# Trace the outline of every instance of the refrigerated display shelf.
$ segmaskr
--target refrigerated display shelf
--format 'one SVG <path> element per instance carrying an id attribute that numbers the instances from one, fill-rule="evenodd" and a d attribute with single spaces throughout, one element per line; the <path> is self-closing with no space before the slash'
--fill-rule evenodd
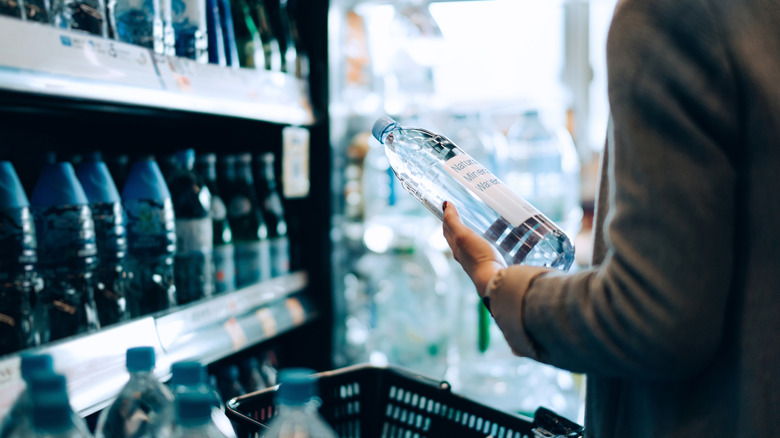
<path id="1" fill-rule="evenodd" d="M 245 118 L 292 125 L 311 125 L 314 121 L 307 81 L 288 74 L 263 70 L 223 67 L 211 64 L 200 64 L 188 59 L 159 55 L 148 49 L 83 33 L 59 29 L 49 25 L 0 16 L 0 89 L 17 92 L 99 102 Z"/>
<path id="2" fill-rule="evenodd" d="M 49 354 L 53 357 L 55 370 L 66 376 L 71 403 L 76 411 L 85 416 L 98 411 L 109 404 L 126 382 L 125 355 L 127 348 L 144 345 L 155 346 L 157 362 L 154 374 L 163 381 L 169 379 L 171 363 L 183 360 L 195 360 L 207 364 L 229 356 L 244 349 L 313 320 L 318 312 L 305 292 L 308 281 L 306 272 L 297 272 L 276 278 L 229 293 L 175 308 L 170 311 L 107 327 L 97 332 L 80 335 L 0 358 L 0 418 L 2 418 L 23 387 L 20 371 L 21 354 Z"/>

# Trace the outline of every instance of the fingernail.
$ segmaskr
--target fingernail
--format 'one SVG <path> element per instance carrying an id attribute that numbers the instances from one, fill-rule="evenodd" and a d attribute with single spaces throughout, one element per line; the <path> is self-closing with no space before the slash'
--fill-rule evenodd
<path id="1" fill-rule="evenodd" d="M 444 201 L 442 205 L 442 209 L 443 211 L 446 210 L 446 209 L 448 205 L 448 201 Z"/>

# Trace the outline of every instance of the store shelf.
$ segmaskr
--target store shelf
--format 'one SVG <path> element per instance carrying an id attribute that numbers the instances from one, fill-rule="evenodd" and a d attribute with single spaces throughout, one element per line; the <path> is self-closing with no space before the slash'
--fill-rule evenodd
<path id="1" fill-rule="evenodd" d="M 187 59 L 158 55 L 145 48 L 41 24 L 0 16 L 0 89 L 12 91 L 108 103 L 245 118 L 294 125 L 309 125 L 314 122 L 307 82 L 292 75 L 262 70 L 226 68 L 210 64 L 200 64 Z"/>
<path id="2" fill-rule="evenodd" d="M 127 348 L 144 345 L 154 346 L 157 352 L 156 376 L 165 381 L 169 377 L 171 363 L 183 360 L 196 360 L 206 364 L 231 355 L 243 349 L 304 324 L 316 317 L 316 310 L 306 296 L 307 276 L 305 272 L 297 272 L 223 295 L 176 308 L 165 314 L 146 317 L 109 327 L 98 332 L 85 334 L 55 342 L 23 353 L 40 353 L 52 355 L 56 371 L 66 376 L 72 405 L 81 415 L 88 415 L 106 407 L 126 382 L 125 355 Z M 23 387 L 20 371 L 20 353 L 0 358 L 0 419 L 4 415 Z"/>

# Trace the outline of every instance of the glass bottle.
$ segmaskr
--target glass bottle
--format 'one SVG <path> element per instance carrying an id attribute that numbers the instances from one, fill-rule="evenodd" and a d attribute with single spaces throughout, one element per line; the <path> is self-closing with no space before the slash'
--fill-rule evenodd
<path id="1" fill-rule="evenodd" d="M 262 45 L 259 32 L 249 4 L 247 0 L 229 0 L 234 31 L 234 38 L 236 47 L 237 63 L 231 65 L 249 68 L 258 68 L 262 69 L 265 63 L 263 58 Z"/>
<path id="2" fill-rule="evenodd" d="M 229 197 L 227 202 L 229 222 L 233 233 L 235 249 L 236 281 L 237 287 L 243 287 L 271 278 L 271 248 L 267 226 L 265 222 L 257 200 L 254 183 L 251 154 L 243 153 L 235 157 L 235 172 L 229 191 Z"/>
<path id="3" fill-rule="evenodd" d="M 423 129 L 402 127 L 389 117 L 382 117 L 374 123 L 372 131 L 375 138 L 385 145 L 385 151 L 395 174 L 406 190 L 440 219 L 443 215 L 442 205 L 445 200 L 455 204 L 464 223 L 496 246 L 508 264 L 523 264 L 568 270 L 574 259 L 574 247 L 568 237 L 559 227 L 526 201 L 510 190 L 502 181 L 444 136 Z"/>
<path id="4" fill-rule="evenodd" d="M 211 193 L 212 197 L 210 216 L 211 220 L 213 241 L 213 261 L 215 270 L 214 281 L 216 294 L 234 290 L 236 285 L 233 237 L 227 214 L 227 208 L 217 183 L 216 154 L 212 153 L 198 154 L 196 161 L 196 170 L 200 174 Z"/>
<path id="5" fill-rule="evenodd" d="M 121 202 L 121 198 L 107 167 L 99 153 L 94 153 L 77 166 L 76 173 L 87 196 L 95 225 L 96 241 L 98 252 L 98 263 L 95 273 L 95 301 L 101 326 L 106 326 L 128 319 L 126 296 L 128 276 L 125 266 L 125 259 L 127 252 L 127 241 L 124 212 Z"/>
<path id="6" fill-rule="evenodd" d="M 94 223 L 86 195 L 71 164 L 67 162 L 44 164 L 31 197 L 38 247 L 38 261 L 44 286 L 36 306 L 36 322 L 43 343 L 100 328 L 94 298 L 94 272 L 97 266 L 97 249 Z"/>
<path id="7" fill-rule="evenodd" d="M 0 248 L 4 248 L 0 253 L 0 356 L 28 348 L 37 345 L 38 339 L 34 324 L 33 311 L 38 293 L 42 285 L 37 269 L 37 244 L 34 221 L 29 202 L 12 162 L 0 160 Z"/>
<path id="8" fill-rule="evenodd" d="M 185 149 L 176 153 L 174 158 L 176 167 L 168 177 L 168 185 L 174 207 L 176 236 L 176 250 L 174 270 L 177 298 L 177 303 L 181 305 L 211 296 L 214 290 L 214 265 L 212 255 L 213 245 L 211 213 L 212 196 L 202 177 L 194 171 L 195 153 L 193 149 Z"/>
<path id="9" fill-rule="evenodd" d="M 275 164 L 275 157 L 273 153 L 268 152 L 257 156 L 255 161 L 256 167 L 258 200 L 268 231 L 271 248 L 271 277 L 286 275 L 290 270 L 290 253 L 287 223 L 282 198 L 276 181 Z"/>
<path id="10" fill-rule="evenodd" d="M 279 42 L 272 26 L 271 15 L 268 2 L 272 0 L 248 0 L 251 8 L 253 9 L 253 17 L 255 18 L 261 42 L 263 61 L 262 67 L 255 67 L 272 71 L 281 71 L 282 67 L 282 60 Z"/>

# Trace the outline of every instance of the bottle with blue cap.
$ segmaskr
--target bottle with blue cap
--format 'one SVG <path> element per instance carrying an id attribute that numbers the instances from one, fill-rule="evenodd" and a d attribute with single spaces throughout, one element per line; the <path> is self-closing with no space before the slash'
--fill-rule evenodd
<path id="1" fill-rule="evenodd" d="M 110 406 L 101 411 L 96 425 L 95 436 L 101 438 L 156 437 L 164 437 L 169 436 L 173 423 L 174 396 L 170 389 L 158 380 L 153 371 L 155 367 L 155 349 L 150 346 L 140 346 L 127 349 L 126 355 L 126 367 L 130 378 Z"/>
<path id="2" fill-rule="evenodd" d="M 53 361 L 51 356 L 47 354 L 30 354 L 22 353 L 20 359 L 19 369 L 24 385 L 23 389 L 17 396 L 3 420 L 0 426 L 0 437 L 5 438 L 20 427 L 27 415 L 31 410 L 32 377 L 37 374 L 54 374 Z"/>
<path id="3" fill-rule="evenodd" d="M 128 249 L 126 265 L 129 277 L 127 288 L 127 306 L 130 317 L 137 317 L 166 310 L 177 305 L 176 289 L 174 277 L 174 256 L 176 249 L 175 217 L 171 195 L 158 165 L 153 156 L 146 156 L 134 162 L 128 174 L 126 182 L 122 190 L 122 200 L 126 216 L 127 239 Z"/>
<path id="4" fill-rule="evenodd" d="M 88 199 L 94 222 L 98 252 L 98 264 L 95 271 L 95 291 L 94 296 L 100 322 L 103 327 L 128 319 L 126 296 L 127 273 L 125 267 L 125 259 L 127 251 L 127 240 L 124 213 L 119 193 L 107 166 L 98 151 L 86 157 L 76 168 L 76 173 Z"/>
<path id="5" fill-rule="evenodd" d="M 395 175 L 409 193 L 441 220 L 443 216 L 443 202 L 448 201 L 455 205 L 464 223 L 496 246 L 508 264 L 522 264 L 568 270 L 574 260 L 574 246 L 564 231 L 527 201 L 515 193 L 497 177 L 446 137 L 424 129 L 402 127 L 390 117 L 380 117 L 373 126 L 372 134 L 385 148 L 385 152 Z"/>
<path id="6" fill-rule="evenodd" d="M 38 336 L 34 326 L 33 311 L 36 297 L 42 286 L 42 282 L 37 270 L 37 244 L 34 221 L 27 196 L 12 163 L 8 161 L 0 161 L 0 248 L 4 248 L 0 253 L 0 357 L 38 344 Z"/>
<path id="7" fill-rule="evenodd" d="M 318 411 L 319 403 L 317 387 L 318 382 L 313 370 L 305 368 L 289 368 L 279 371 L 280 386 L 277 391 L 275 400 L 276 412 L 269 422 L 267 430 L 261 434 L 262 438 L 336 438 L 337 434 Z"/>
<path id="8" fill-rule="evenodd" d="M 55 375 L 45 377 L 46 382 L 41 382 L 43 387 L 36 392 L 31 404 L 31 415 L 28 422 L 8 436 L 15 438 L 92 438 L 92 435 L 83 419 L 78 416 L 73 412 L 68 395 L 64 388 L 64 377 Z"/>
<path id="9" fill-rule="evenodd" d="M 54 162 L 43 166 L 30 200 L 33 213 L 38 244 L 38 263 L 44 286 L 36 306 L 36 321 L 41 339 L 43 343 L 98 329 L 99 325 L 94 298 L 94 271 L 97 265 L 97 249 L 94 223 L 87 198 L 71 164 L 67 162 Z"/>
<path id="10" fill-rule="evenodd" d="M 233 438 L 236 436 L 232 429 L 227 431 L 222 431 L 214 421 L 212 416 L 213 412 L 212 400 L 208 395 L 196 392 L 189 392 L 178 395 L 175 401 L 175 425 L 172 433 L 171 438 Z"/>
<path id="11" fill-rule="evenodd" d="M 194 171 L 195 153 L 193 148 L 177 151 L 173 158 L 173 167 L 167 176 L 167 180 L 175 212 L 176 246 L 175 264 L 174 271 L 178 305 L 184 304 L 212 296 L 214 291 L 213 231 L 211 217 L 212 195 L 203 178 Z"/>
<path id="12" fill-rule="evenodd" d="M 216 436 L 235 437 L 235 432 L 229 418 L 225 414 L 222 400 L 214 387 L 208 382 L 205 367 L 196 361 L 182 361 L 172 364 L 171 369 L 172 375 L 169 384 L 173 392 L 177 407 L 179 402 L 191 394 L 197 394 L 209 402 L 210 410 L 210 421 L 206 418 L 194 425 L 198 430 L 202 426 L 207 428 L 216 427 L 221 434 Z M 177 424 L 182 426 L 182 419 L 177 415 Z"/>

